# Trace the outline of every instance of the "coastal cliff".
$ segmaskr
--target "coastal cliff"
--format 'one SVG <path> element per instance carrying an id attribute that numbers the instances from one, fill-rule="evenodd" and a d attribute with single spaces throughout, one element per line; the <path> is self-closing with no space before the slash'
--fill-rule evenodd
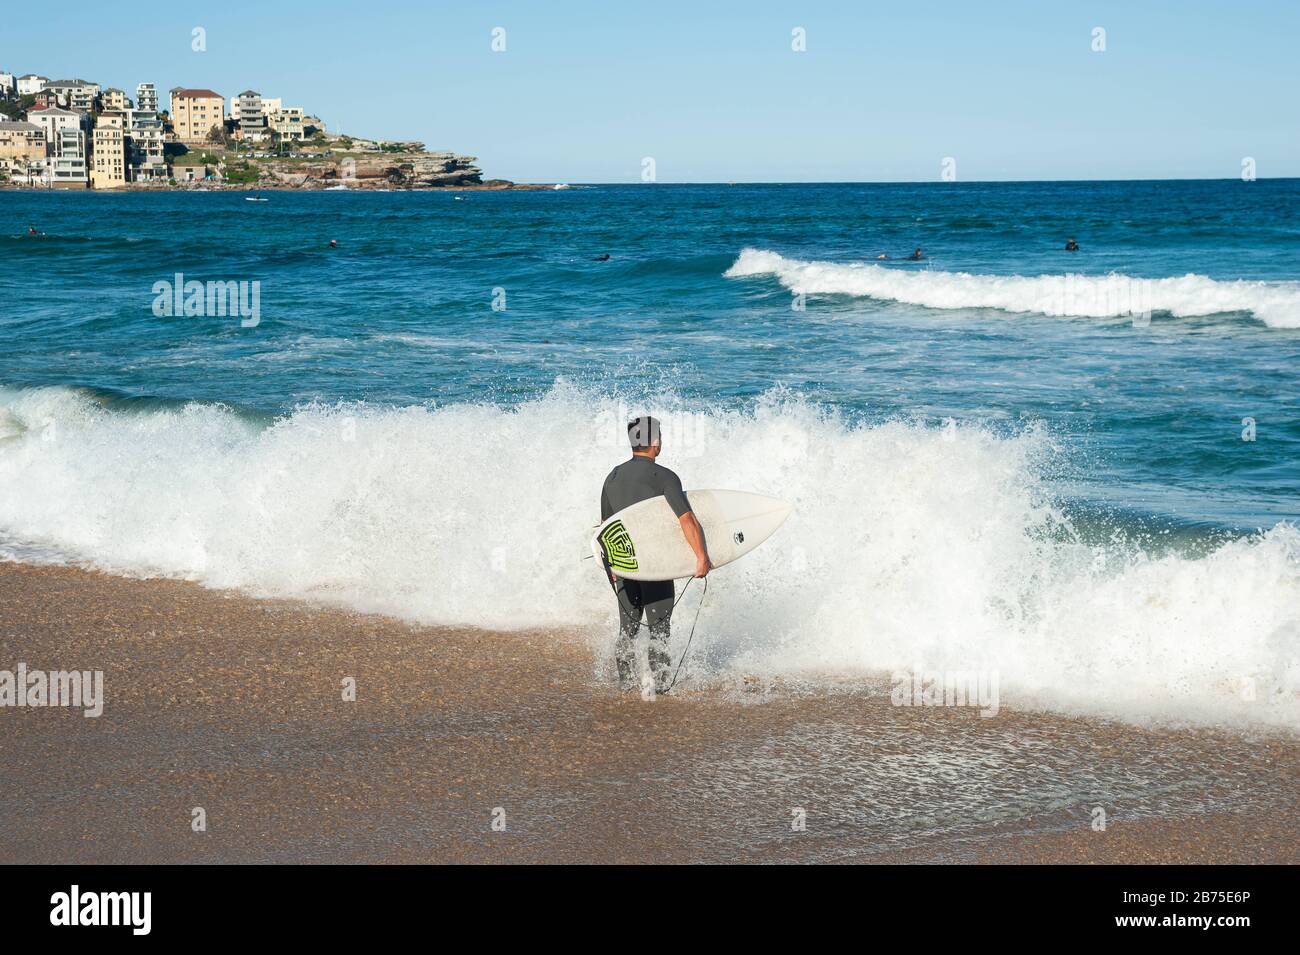
<path id="1" fill-rule="evenodd" d="M 423 189 L 453 187 L 502 188 L 522 188 L 506 180 L 484 180 L 475 157 L 440 151 L 390 154 L 297 162 L 287 161 L 259 164 L 257 185 L 287 188 L 323 188 L 336 187 L 381 189 L 386 188 Z"/>

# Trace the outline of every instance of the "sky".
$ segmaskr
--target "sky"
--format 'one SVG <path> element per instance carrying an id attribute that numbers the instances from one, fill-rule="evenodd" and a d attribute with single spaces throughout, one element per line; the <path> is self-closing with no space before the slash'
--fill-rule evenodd
<path id="1" fill-rule="evenodd" d="M 54 4 L 11 4 L 0 23 L 0 70 L 84 79 L 128 90 L 153 81 L 162 93 L 175 86 L 210 87 L 228 97 L 250 87 L 323 118 L 331 131 L 406 140 L 477 156 L 486 176 L 526 182 L 639 182 L 648 156 L 658 182 L 932 181 L 949 168 L 959 181 L 1238 177 L 1247 157 L 1261 177 L 1300 176 L 1300 55 L 1300 4 L 1293 0 L 1073 2 L 1042 0 L 867 2 L 536 0 L 458 3 L 314 0 L 108 8 L 79 0 Z M 796 28 L 806 37 L 804 51 L 792 50 Z M 504 50 L 492 49 L 496 29 L 504 30 Z M 194 30 L 202 29 L 205 49 L 195 50 Z"/>

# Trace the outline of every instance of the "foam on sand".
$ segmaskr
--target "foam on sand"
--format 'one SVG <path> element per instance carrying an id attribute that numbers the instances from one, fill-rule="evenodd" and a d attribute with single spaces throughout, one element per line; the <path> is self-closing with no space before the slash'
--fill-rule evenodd
<path id="1" fill-rule="evenodd" d="M 1041 428 L 999 435 L 976 426 L 853 423 L 811 404 L 774 394 L 740 412 L 677 405 L 648 408 L 667 421 L 665 461 L 693 487 L 731 487 L 778 495 L 796 507 L 785 527 L 752 554 L 715 574 L 700 625 L 697 679 L 759 673 L 815 681 L 849 679 L 904 668 L 999 671 L 1004 702 L 1072 712 L 1300 729 L 1300 532 L 1288 523 L 1196 553 L 1149 551 L 1117 534 L 1101 545 L 1081 538 L 1055 504 L 1047 460 L 1061 451 Z M 602 636 L 614 626 L 609 586 L 584 554 L 597 518 L 600 480 L 626 454 L 621 424 L 629 410 L 614 399 L 561 383 L 540 399 L 509 407 L 480 403 L 439 407 L 305 406 L 267 426 L 211 403 L 139 412 L 108 409 L 85 392 L 52 388 L 0 392 L 0 535 L 63 553 L 117 573 L 174 576 L 263 595 L 307 598 L 417 621 L 501 628 L 591 624 Z"/>

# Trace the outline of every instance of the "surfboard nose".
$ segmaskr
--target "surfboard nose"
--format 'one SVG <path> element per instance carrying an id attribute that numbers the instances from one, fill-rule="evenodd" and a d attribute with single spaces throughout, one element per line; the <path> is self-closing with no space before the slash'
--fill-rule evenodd
<path id="1" fill-rule="evenodd" d="M 779 524 L 793 512 L 793 505 L 786 501 L 772 496 L 750 492 L 733 492 L 739 494 L 743 494 L 745 499 L 743 509 L 753 516 L 770 516 Z"/>

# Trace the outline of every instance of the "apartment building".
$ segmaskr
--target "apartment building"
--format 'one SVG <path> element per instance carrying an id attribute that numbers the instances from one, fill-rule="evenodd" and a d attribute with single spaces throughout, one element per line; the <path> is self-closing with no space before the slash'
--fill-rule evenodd
<path id="1" fill-rule="evenodd" d="M 136 108 L 141 111 L 158 112 L 158 96 L 155 84 L 151 83 L 142 83 L 137 86 L 136 95 Z"/>
<path id="2" fill-rule="evenodd" d="M 79 127 L 60 128 L 55 146 L 55 154 L 49 161 L 51 168 L 49 179 L 52 186 L 63 188 L 87 188 L 89 181 L 86 142 L 86 135 L 83 129 Z"/>
<path id="3" fill-rule="evenodd" d="M 306 124 L 304 108 L 296 107 L 280 108 L 268 115 L 268 125 L 280 141 L 300 141 L 305 138 L 304 129 Z"/>
<path id="4" fill-rule="evenodd" d="M 43 170 L 47 147 L 44 128 L 28 122 L 0 121 L 0 168 L 10 180 L 30 179 L 35 170 Z"/>
<path id="5" fill-rule="evenodd" d="M 220 94 L 208 89 L 175 88 L 171 90 L 171 120 L 176 138 L 185 143 L 197 144 L 205 142 L 213 128 L 223 126 L 225 119 L 224 99 Z"/>
<path id="6" fill-rule="evenodd" d="M 123 114 L 105 112 L 99 116 L 94 126 L 90 164 L 91 186 L 97 189 L 122 187 L 126 184 L 125 118 Z"/>
<path id="7" fill-rule="evenodd" d="M 124 91 L 116 88 L 107 88 L 99 95 L 103 111 L 121 112 L 130 108 L 130 102 Z"/>
<path id="8" fill-rule="evenodd" d="M 12 73 L 0 71 L 0 98 L 11 98 L 16 95 L 16 77 Z"/>
<path id="9" fill-rule="evenodd" d="M 240 137 L 245 140 L 254 140 L 263 138 L 268 135 L 267 124 L 267 118 L 263 108 L 263 102 L 260 94 L 252 90 L 246 90 L 237 97 L 239 132 Z"/>
<path id="10" fill-rule="evenodd" d="M 125 140 L 128 181 L 144 181 L 168 179 L 168 173 L 164 156 L 164 132 L 162 119 L 156 111 L 139 109 L 125 111 Z"/>
<path id="11" fill-rule="evenodd" d="M 291 141 L 299 141 L 305 138 L 306 115 L 304 109 L 299 107 L 284 107 L 282 97 L 262 97 L 256 91 L 249 90 L 230 99 L 230 116 L 239 123 L 239 137 L 248 140 L 258 140 L 274 134 L 276 138 Z"/>
<path id="12" fill-rule="evenodd" d="M 82 113 L 54 107 L 29 110 L 26 115 L 27 122 L 40 126 L 44 132 L 48 152 L 56 155 L 61 131 L 68 129 L 85 131 L 89 130 L 89 115 Z"/>
<path id="13" fill-rule="evenodd" d="M 240 107 L 241 97 L 249 96 L 250 109 L 263 116 L 268 116 L 272 113 L 283 108 L 282 98 L 260 96 L 252 91 L 246 91 L 246 93 L 230 97 L 230 118 L 237 121 L 242 119 Z M 252 97 L 258 97 L 254 101 Z"/>
<path id="14" fill-rule="evenodd" d="M 56 80 L 46 82 L 42 88 L 55 93 L 59 98 L 59 104 L 74 111 L 91 112 L 100 93 L 100 85 L 78 79 Z"/>
<path id="15" fill-rule="evenodd" d="M 0 121 L 0 158 L 36 158 L 46 155 L 46 134 L 44 128 L 36 124 L 28 122 Z"/>
<path id="16" fill-rule="evenodd" d="M 16 83 L 16 89 L 19 96 L 34 95 L 42 90 L 45 84 L 49 82 L 47 77 L 31 74 L 27 74 L 17 78 Z"/>

